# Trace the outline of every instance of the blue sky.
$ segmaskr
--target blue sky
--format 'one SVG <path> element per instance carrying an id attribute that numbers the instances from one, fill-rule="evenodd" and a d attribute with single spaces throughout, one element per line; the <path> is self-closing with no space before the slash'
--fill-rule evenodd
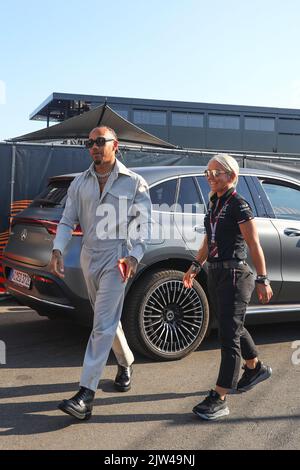
<path id="1" fill-rule="evenodd" d="M 299 32 L 300 2 L 296 0 L 209 0 L 116 0 L 112 2 L 97 0 L 43 0 L 6 0 L 1 2 L 0 17 L 0 140 L 38 129 L 45 126 L 29 119 L 29 114 L 53 92 L 82 93 L 100 95 L 248 105 L 300 108 L 300 87 Z"/>

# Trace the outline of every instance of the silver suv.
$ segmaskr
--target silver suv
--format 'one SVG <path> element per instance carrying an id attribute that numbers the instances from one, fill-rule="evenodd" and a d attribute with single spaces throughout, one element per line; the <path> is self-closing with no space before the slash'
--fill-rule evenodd
<path id="1" fill-rule="evenodd" d="M 182 281 L 183 273 L 187 270 L 203 238 L 203 221 L 208 199 L 209 187 L 203 174 L 204 167 L 180 167 L 172 166 L 133 168 L 148 181 L 154 207 L 155 233 L 160 234 L 151 240 L 135 277 L 127 286 L 122 322 L 131 347 L 143 354 L 155 359 L 164 360 L 180 359 L 198 347 L 211 328 L 215 326 L 214 314 L 211 310 L 207 290 L 207 274 L 205 270 L 200 273 L 191 290 L 185 290 Z M 49 263 L 53 240 L 63 209 L 69 184 L 76 175 L 72 174 L 51 178 L 48 187 L 33 202 L 29 207 L 14 218 L 10 237 L 4 253 L 3 265 L 8 291 L 24 304 L 33 307 L 39 314 L 50 318 L 64 315 L 87 323 L 91 323 L 92 315 L 85 284 L 79 263 L 82 235 L 80 226 L 76 227 L 65 254 L 65 280 L 60 280 L 49 271 Z M 242 169 L 237 190 L 251 205 L 254 211 L 274 295 L 271 303 L 265 306 L 259 304 L 255 292 L 247 312 L 247 322 L 278 321 L 299 318 L 300 306 L 300 181 L 273 173 L 250 169 Z"/>

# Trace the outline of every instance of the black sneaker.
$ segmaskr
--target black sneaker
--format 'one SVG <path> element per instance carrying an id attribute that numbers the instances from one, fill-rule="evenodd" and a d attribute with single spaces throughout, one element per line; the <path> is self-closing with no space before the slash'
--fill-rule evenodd
<path id="1" fill-rule="evenodd" d="M 227 407 L 226 398 L 223 400 L 221 399 L 219 394 L 214 390 L 211 390 L 208 396 L 200 403 L 193 408 L 193 413 L 203 419 L 208 420 L 214 420 L 229 414 L 229 408 Z"/>
<path id="2" fill-rule="evenodd" d="M 244 372 L 241 378 L 238 383 L 237 388 L 237 393 L 242 393 L 251 390 L 254 386 L 263 381 L 268 379 L 272 374 L 272 370 L 270 366 L 265 365 L 259 360 L 255 368 L 256 369 L 250 369 L 245 365 L 243 366 Z"/>

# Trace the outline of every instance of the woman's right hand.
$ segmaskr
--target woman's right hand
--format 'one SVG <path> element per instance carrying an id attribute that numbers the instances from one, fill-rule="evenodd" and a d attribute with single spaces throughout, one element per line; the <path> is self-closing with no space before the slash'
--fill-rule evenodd
<path id="1" fill-rule="evenodd" d="M 257 295 L 259 300 L 262 304 L 266 304 L 269 303 L 273 295 L 273 293 L 272 289 L 270 285 L 267 285 L 256 283 L 256 287 Z"/>
<path id="2" fill-rule="evenodd" d="M 192 272 L 192 267 L 190 267 L 188 271 L 184 274 L 183 279 L 183 281 L 185 288 L 192 288 L 193 284 L 193 280 L 196 276 L 197 274 L 194 272 Z"/>

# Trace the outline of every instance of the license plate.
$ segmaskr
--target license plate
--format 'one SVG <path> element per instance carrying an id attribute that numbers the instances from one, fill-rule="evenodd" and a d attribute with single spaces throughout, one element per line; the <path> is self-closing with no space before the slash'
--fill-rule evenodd
<path id="1" fill-rule="evenodd" d="M 14 283 L 20 286 L 30 289 L 31 281 L 31 280 L 30 276 L 26 273 L 13 269 L 10 276 L 10 280 Z"/>

